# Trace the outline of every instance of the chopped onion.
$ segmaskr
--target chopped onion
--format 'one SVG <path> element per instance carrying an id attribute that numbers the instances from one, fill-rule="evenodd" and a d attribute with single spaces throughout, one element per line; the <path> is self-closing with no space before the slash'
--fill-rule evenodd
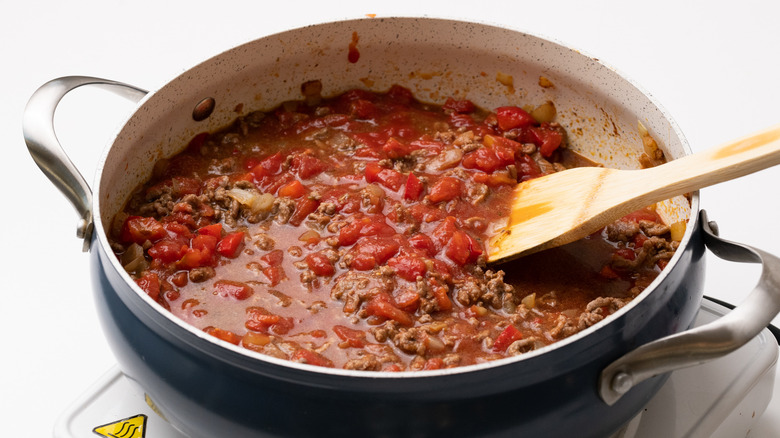
<path id="1" fill-rule="evenodd" d="M 531 112 L 531 116 L 539 123 L 551 122 L 555 119 L 556 113 L 556 109 L 554 105 L 551 101 L 547 101 L 547 102 L 537 107 Z"/>
<path id="2" fill-rule="evenodd" d="M 521 302 L 524 306 L 532 310 L 535 306 L 535 302 L 536 294 L 532 293 L 523 298 Z"/>
<path id="3" fill-rule="evenodd" d="M 429 166 L 434 170 L 443 170 L 457 166 L 460 162 L 463 156 L 463 151 L 459 148 L 449 148 L 444 150 L 438 155 L 432 159 Z"/>
<path id="4" fill-rule="evenodd" d="M 148 265 L 144 256 L 144 249 L 138 244 L 133 242 L 121 256 L 120 260 L 125 270 L 129 273 L 138 273 L 145 269 Z"/>
<path id="5" fill-rule="evenodd" d="M 686 230 L 686 221 L 680 221 L 672 224 L 668 227 L 670 228 L 671 240 L 678 242 L 682 240 Z"/>
<path id="6" fill-rule="evenodd" d="M 262 194 L 247 190 L 237 188 L 233 188 L 227 191 L 227 195 L 237 201 L 244 206 L 250 209 L 253 213 L 257 213 L 270 211 L 273 206 L 274 200 L 273 195 L 267 194 Z"/>

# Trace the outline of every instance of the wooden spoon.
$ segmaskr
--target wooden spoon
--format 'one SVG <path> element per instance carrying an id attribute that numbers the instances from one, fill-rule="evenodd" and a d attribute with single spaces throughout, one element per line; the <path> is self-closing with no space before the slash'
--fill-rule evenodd
<path id="1" fill-rule="evenodd" d="M 652 168 L 637 170 L 622 170 L 594 167 L 573 168 L 521 183 L 516 188 L 508 225 L 490 240 L 487 262 L 499 262 L 571 242 L 586 236 L 631 212 L 660 201 L 705 187 L 736 178 L 780 164 L 780 125 L 722 145 L 710 150 L 686 156 Z"/>

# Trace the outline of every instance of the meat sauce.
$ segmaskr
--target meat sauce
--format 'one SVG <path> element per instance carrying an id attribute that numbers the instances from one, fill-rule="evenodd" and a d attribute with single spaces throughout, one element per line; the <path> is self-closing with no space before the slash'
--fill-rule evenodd
<path id="1" fill-rule="evenodd" d="M 573 166 L 594 165 L 566 148 L 566 132 L 549 117 L 552 103 L 545 103 L 544 118 L 513 105 L 485 111 L 468 100 L 449 99 L 442 107 L 417 101 L 406 87 L 395 86 L 382 93 L 355 89 L 329 99 L 320 97 L 318 82 L 303 85 L 305 100 L 285 103 L 272 111 L 247 113 L 224 130 L 196 135 L 179 155 L 156 162 L 151 180 L 137 189 L 113 224 L 111 240 L 117 256 L 143 291 L 177 317 L 217 338 L 270 356 L 327 367 L 381 371 L 436 369 L 473 364 L 528 352 L 577 333 L 605 318 L 637 295 L 656 277 L 678 246 L 653 209 L 643 209 L 578 242 L 498 266 L 486 266 L 486 242 L 506 220 L 513 187 L 523 181 Z"/>

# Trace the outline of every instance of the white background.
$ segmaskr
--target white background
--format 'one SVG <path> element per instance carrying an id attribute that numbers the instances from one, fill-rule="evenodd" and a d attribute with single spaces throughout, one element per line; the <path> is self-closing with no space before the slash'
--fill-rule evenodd
<path id="1" fill-rule="evenodd" d="M 88 255 L 80 252 L 81 244 L 74 234 L 78 215 L 30 159 L 21 135 L 22 114 L 28 97 L 47 80 L 66 75 L 91 75 L 123 81 L 152 91 L 192 65 L 230 47 L 278 31 L 324 21 L 365 16 L 422 15 L 464 19 L 504 25 L 560 41 L 602 59 L 648 90 L 674 116 L 695 152 L 780 122 L 780 28 L 777 24 L 780 2 L 737 1 L 625 1 L 449 2 L 306 2 L 113 0 L 60 2 L 0 0 L 0 72 L 3 82 L 0 98 L 0 146 L 5 156 L 0 174 L 3 199 L 0 217 L 0 389 L 0 435 L 11 437 L 48 437 L 59 414 L 114 363 L 94 315 L 89 279 Z M 702 204 L 727 238 L 755 245 L 780 255 L 780 185 L 780 167 L 702 191 Z M 98 90 L 79 90 L 64 98 L 55 121 L 60 139 L 81 172 L 91 183 L 99 156 L 132 105 Z M 737 305 L 756 281 L 758 269 L 719 261 L 709 256 L 706 293 Z M 750 437 L 780 437 L 780 389 L 776 389 L 774 404 L 754 426 Z"/>

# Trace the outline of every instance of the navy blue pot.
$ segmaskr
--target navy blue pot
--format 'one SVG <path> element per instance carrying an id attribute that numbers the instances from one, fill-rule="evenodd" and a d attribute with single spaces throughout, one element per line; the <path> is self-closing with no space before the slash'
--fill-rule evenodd
<path id="1" fill-rule="evenodd" d="M 181 327 L 161 309 L 155 309 L 127 284 L 107 259 L 115 257 L 93 244 L 93 280 L 98 312 L 110 344 L 126 377 L 138 383 L 170 423 L 190 437 L 341 436 L 425 437 L 482 436 L 557 436 L 604 437 L 614 432 L 638 413 L 666 380 L 665 374 L 641 383 L 611 407 L 599 398 L 597 384 L 601 370 L 621 355 L 652 340 L 686 329 L 694 320 L 702 295 L 704 246 L 698 225 L 687 246 L 680 249 L 679 260 L 667 267 L 660 282 L 617 317 L 593 327 L 539 354 L 533 353 L 480 366 L 463 367 L 450 370 L 402 373 L 349 372 L 250 356 Z"/>
<path id="2" fill-rule="evenodd" d="M 490 363 L 447 370 L 385 373 L 325 369 L 266 357 L 219 340 L 185 324 L 153 302 L 133 282 L 112 254 L 106 231 L 134 187 L 147 178 L 156 160 L 174 154 L 197 133 L 217 129 L 234 119 L 239 108 L 266 109 L 300 96 L 300 84 L 316 79 L 323 81 L 323 94 L 332 95 L 370 83 L 378 90 L 397 83 L 432 101 L 463 95 L 491 109 L 520 99 L 535 104 L 554 98 L 558 116 L 573 133 L 569 147 L 582 151 L 612 167 L 631 167 L 644 151 L 637 127 L 637 120 L 656 137 L 670 160 L 691 153 L 677 125 L 652 97 L 596 58 L 541 37 L 489 25 L 442 19 L 402 17 L 352 20 L 319 24 L 271 35 L 234 47 L 190 69 L 152 93 L 116 81 L 87 77 L 64 77 L 45 84 L 31 98 L 24 115 L 24 141 L 41 169 L 75 206 L 80 216 L 79 234 L 91 248 L 97 312 L 123 372 L 140 386 L 170 423 L 191 437 L 306 436 L 553 436 L 602 437 L 612 433 L 638 413 L 666 379 L 663 375 L 644 381 L 609 407 L 599 396 L 599 375 L 608 364 L 646 342 L 686 329 L 693 321 L 702 296 L 704 246 L 696 196 L 691 197 L 689 225 L 677 254 L 648 290 L 606 320 L 544 349 Z M 71 90 L 85 84 L 103 87 L 140 102 L 106 150 L 99 166 L 95 194 L 58 144 L 52 122 L 57 103 Z M 208 97 L 216 103 L 209 118 L 193 117 L 193 107 Z M 360 61 L 350 62 L 345 51 L 355 33 L 360 37 Z M 681 215 L 673 215 L 671 223 L 689 218 L 687 201 L 682 201 Z M 541 75 L 556 84 L 554 90 L 538 86 Z"/>

